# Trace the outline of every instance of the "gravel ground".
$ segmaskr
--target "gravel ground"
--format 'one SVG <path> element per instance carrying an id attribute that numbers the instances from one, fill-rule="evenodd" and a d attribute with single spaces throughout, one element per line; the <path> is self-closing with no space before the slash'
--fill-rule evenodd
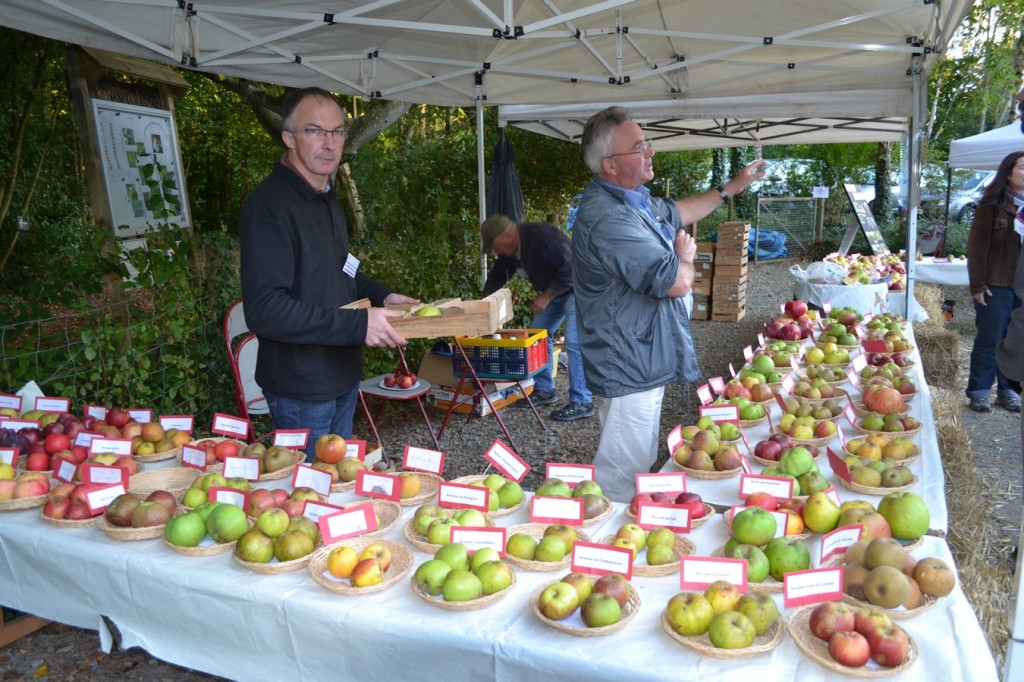
<path id="1" fill-rule="evenodd" d="M 18 679 L 119 681 L 124 680 L 215 680 L 219 678 L 177 667 L 154 658 L 140 649 L 116 649 L 108 656 L 99 651 L 96 632 L 52 624 L 0 650 L 0 680 Z M 962 420 L 971 435 L 973 452 L 979 472 L 997 494 L 991 521 L 1000 529 L 1002 548 L 994 560 L 1013 570 L 1012 557 L 1020 530 L 1021 512 L 1021 476 L 1020 417 L 997 407 L 991 414 L 979 415 L 966 409 L 966 399 Z M 694 334 L 701 358 L 701 366 L 706 376 L 727 375 L 730 361 L 737 367 L 742 363 L 742 347 L 754 343 L 764 321 L 775 314 L 779 302 L 791 296 L 792 284 L 788 271 L 791 262 L 751 263 L 747 293 L 747 316 L 737 323 L 702 321 L 693 323 Z M 599 435 L 597 418 L 565 424 L 545 419 L 546 429 L 539 428 L 530 410 L 512 407 L 501 412 L 518 449 L 534 470 L 524 483 L 528 489 L 534 489 L 543 476 L 545 461 L 589 463 Z M 496 438 L 504 438 L 494 417 L 468 419 L 457 415 L 443 434 L 441 445 L 447 456 L 445 474 L 449 478 L 481 472 L 486 464 L 481 456 Z M 400 457 L 404 444 L 431 445 L 419 414 L 414 405 L 400 405 L 387 409 L 377 426 L 391 456 Z M 661 425 L 662 441 L 673 426 L 696 419 L 696 404 L 692 387 L 670 386 L 666 392 Z M 966 370 L 974 330 L 971 304 L 965 288 L 945 288 L 944 295 L 957 301 L 953 328 L 961 334 L 961 386 L 966 385 Z M 564 371 L 557 380 L 560 398 L 567 396 L 567 380 Z M 429 413 L 438 427 L 438 412 Z M 542 409 L 544 418 L 551 408 Z"/>

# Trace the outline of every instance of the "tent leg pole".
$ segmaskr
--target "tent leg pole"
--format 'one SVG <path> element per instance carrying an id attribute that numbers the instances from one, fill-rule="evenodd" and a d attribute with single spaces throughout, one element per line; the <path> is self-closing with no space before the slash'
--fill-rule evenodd
<path id="1" fill-rule="evenodd" d="M 477 154 L 478 198 L 478 214 L 480 224 L 486 217 L 486 197 L 485 193 L 486 181 L 484 162 L 484 111 L 482 98 L 478 96 L 476 102 Z M 481 269 L 480 282 L 482 287 L 486 281 L 487 273 L 487 254 L 481 254 Z"/>

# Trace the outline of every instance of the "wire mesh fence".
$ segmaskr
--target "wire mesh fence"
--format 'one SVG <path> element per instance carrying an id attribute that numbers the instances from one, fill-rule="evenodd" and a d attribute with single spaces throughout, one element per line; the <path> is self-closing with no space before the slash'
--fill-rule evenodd
<path id="1" fill-rule="evenodd" d="M 786 245 L 789 257 L 800 257 L 809 252 L 817 240 L 817 230 L 819 203 L 816 199 L 808 197 L 759 197 L 757 207 L 757 219 L 751 235 L 752 243 L 761 230 L 770 230 L 780 232 L 786 236 Z"/>

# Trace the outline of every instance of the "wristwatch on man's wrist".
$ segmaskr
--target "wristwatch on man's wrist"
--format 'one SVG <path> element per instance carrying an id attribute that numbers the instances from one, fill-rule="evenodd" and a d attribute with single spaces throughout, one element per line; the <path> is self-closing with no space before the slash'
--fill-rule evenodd
<path id="1" fill-rule="evenodd" d="M 723 200 L 724 201 L 728 201 L 730 195 L 728 191 L 721 185 L 720 185 L 715 188 Z"/>

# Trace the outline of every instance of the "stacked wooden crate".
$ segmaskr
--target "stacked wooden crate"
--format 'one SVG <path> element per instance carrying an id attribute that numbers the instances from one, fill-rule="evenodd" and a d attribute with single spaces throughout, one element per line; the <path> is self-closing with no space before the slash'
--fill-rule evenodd
<path id="1" fill-rule="evenodd" d="M 746 310 L 746 299 L 748 246 L 750 222 L 728 222 L 719 225 L 717 245 L 715 250 L 711 310 L 711 319 L 719 321 L 738 321 L 744 317 Z"/>
<path id="2" fill-rule="evenodd" d="M 715 243 L 697 243 L 697 251 L 694 258 L 694 265 L 695 275 L 692 289 L 693 295 L 693 305 L 690 319 L 703 320 L 710 319 L 712 286 L 714 270 Z"/>

